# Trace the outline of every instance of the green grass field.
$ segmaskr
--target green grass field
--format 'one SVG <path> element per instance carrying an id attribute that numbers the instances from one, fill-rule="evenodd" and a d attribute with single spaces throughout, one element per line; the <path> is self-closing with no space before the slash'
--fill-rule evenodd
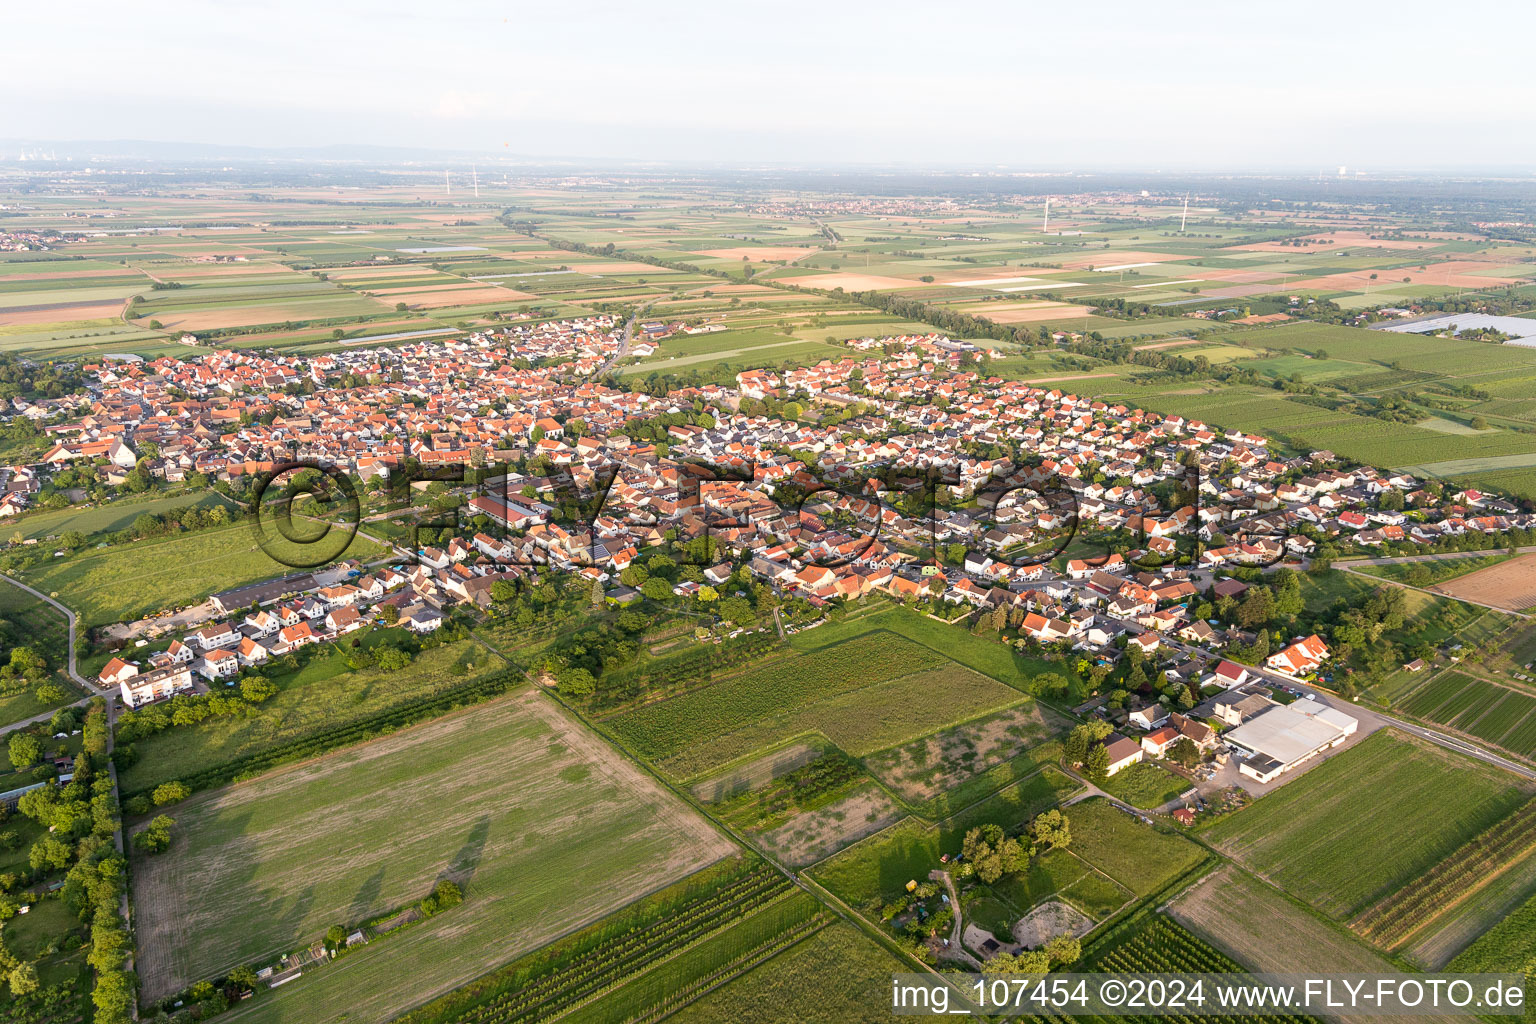
<path id="1" fill-rule="evenodd" d="M 937 652 L 889 631 L 876 631 L 810 651 L 778 655 L 712 685 L 609 719 L 606 724 L 621 741 L 677 778 L 691 778 L 717 770 L 756 751 L 804 733 L 820 733 L 850 753 L 860 756 L 1021 700 L 1019 692 L 945 658 Z"/>
<path id="2" fill-rule="evenodd" d="M 137 739 L 131 744 L 137 759 L 119 774 L 124 794 L 149 789 L 165 781 L 182 778 L 197 770 L 233 760 L 327 728 L 358 719 L 401 702 L 462 683 L 465 679 L 501 667 L 502 659 L 470 640 L 431 648 L 420 653 L 407 668 L 393 672 L 375 667 L 352 671 L 334 646 L 318 647 L 311 660 L 296 673 L 275 679 L 281 690 L 248 716 L 210 717 L 195 725 L 175 727 Z"/>
<path id="3" fill-rule="evenodd" d="M 27 584 L 55 596 L 79 614 L 83 626 L 116 623 L 166 608 L 194 605 L 217 591 L 296 571 L 267 552 L 302 562 L 322 554 L 334 559 L 349 557 L 368 561 L 382 556 L 385 549 L 357 535 L 341 551 L 338 544 L 296 545 L 270 534 L 262 547 L 252 523 L 243 523 L 228 527 L 202 530 L 164 539 L 134 542 L 102 549 L 90 549 L 32 566 L 21 575 Z"/>
<path id="4" fill-rule="evenodd" d="M 1443 582 L 1509 560 L 1512 556 L 1507 553 L 1499 553 L 1490 555 L 1445 559 L 1374 566 L 1359 566 L 1358 571 L 1381 578 L 1420 587 L 1424 587 Z"/>
<path id="5" fill-rule="evenodd" d="M 227 1016 L 233 1021 L 291 1024 L 343 1019 L 362 1024 L 387 1020 L 562 934 L 728 854 L 732 847 L 699 818 L 536 691 L 523 693 L 245 784 L 203 794 L 169 811 L 179 822 L 171 851 L 135 863 L 134 890 L 143 998 L 154 1000 L 241 963 L 268 963 L 279 953 L 312 943 L 333 923 L 355 923 L 422 897 L 440 877 L 453 877 L 465 890 L 464 904 L 238 1007 Z"/>
<path id="6" fill-rule="evenodd" d="M 1256 872 L 1333 917 L 1345 920 L 1423 872 L 1525 799 L 1528 787 L 1497 769 L 1385 729 L 1209 828 L 1206 838 Z M 1361 843 L 1369 843 L 1370 857 L 1360 857 Z"/>
<path id="7" fill-rule="evenodd" d="M 97 533 L 118 531 L 130 527 L 138 516 L 146 514 L 163 515 L 170 511 L 179 511 L 191 506 L 209 506 L 220 504 L 233 508 L 226 498 L 216 492 L 205 491 L 196 493 L 184 493 L 146 498 L 119 500 L 89 507 L 77 507 L 31 514 L 15 522 L 14 529 L 28 538 L 60 536 L 69 531 L 78 531 L 88 536 Z"/>
<path id="8" fill-rule="evenodd" d="M 1176 798 L 1193 785 L 1190 781 L 1174 773 L 1162 765 L 1152 761 L 1143 761 L 1125 768 L 1106 780 L 1101 786 L 1106 792 L 1136 807 L 1146 809 L 1156 809 Z"/>
<path id="9" fill-rule="evenodd" d="M 1203 849 L 1181 836 L 1143 823 L 1103 799 L 1095 798 L 1072 805 L 1067 811 L 1071 826 L 1073 852 L 1139 896 L 1145 896 L 1201 863 L 1207 855 Z"/>

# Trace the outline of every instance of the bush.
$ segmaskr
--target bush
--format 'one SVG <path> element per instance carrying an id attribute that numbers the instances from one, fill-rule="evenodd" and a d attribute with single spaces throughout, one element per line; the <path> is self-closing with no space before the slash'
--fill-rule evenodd
<path id="1" fill-rule="evenodd" d="M 162 784 L 154 790 L 152 799 L 156 806 L 162 806 L 186 799 L 190 795 L 191 789 L 182 782 L 173 780 Z"/>
<path id="2" fill-rule="evenodd" d="M 420 902 L 419 907 L 424 916 L 430 916 L 458 905 L 463 901 L 462 893 L 458 885 L 448 879 L 438 882 L 432 893 Z"/>

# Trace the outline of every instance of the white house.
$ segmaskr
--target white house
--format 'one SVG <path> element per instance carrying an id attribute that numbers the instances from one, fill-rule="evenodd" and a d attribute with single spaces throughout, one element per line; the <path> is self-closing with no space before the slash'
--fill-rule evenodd
<path id="1" fill-rule="evenodd" d="M 119 683 L 123 703 L 130 708 L 137 708 L 154 700 L 166 698 L 191 689 L 193 684 L 190 668 L 183 664 L 160 669 L 128 678 Z"/>
<path id="2" fill-rule="evenodd" d="M 225 679 L 238 675 L 240 668 L 240 658 L 234 651 L 223 649 L 208 651 L 196 666 L 197 670 L 209 680 Z"/>
<path id="3" fill-rule="evenodd" d="M 104 686 L 118 685 L 140 673 L 137 666 L 114 656 L 104 667 L 98 676 L 98 681 Z"/>
<path id="4" fill-rule="evenodd" d="M 232 645 L 238 641 L 241 635 L 236 628 L 227 622 L 211 625 L 197 631 L 191 636 L 205 652 Z"/>

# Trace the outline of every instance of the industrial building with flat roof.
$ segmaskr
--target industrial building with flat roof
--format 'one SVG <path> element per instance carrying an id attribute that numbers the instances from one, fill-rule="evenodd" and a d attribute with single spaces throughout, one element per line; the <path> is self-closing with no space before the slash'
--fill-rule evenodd
<path id="1" fill-rule="evenodd" d="M 254 604 L 260 605 L 269 604 L 287 595 L 300 593 L 314 588 L 317 584 L 312 573 L 305 572 L 291 575 L 269 581 L 244 586 L 214 594 L 210 599 L 215 609 L 222 615 L 228 615 L 234 611 L 247 608 Z"/>
<path id="2" fill-rule="evenodd" d="M 1223 735 L 1224 742 L 1249 753 L 1239 764 L 1240 772 L 1263 784 L 1304 763 L 1325 750 L 1342 744 L 1358 730 L 1358 720 L 1319 701 L 1304 699 L 1289 705 L 1276 705 L 1259 713 Z"/>

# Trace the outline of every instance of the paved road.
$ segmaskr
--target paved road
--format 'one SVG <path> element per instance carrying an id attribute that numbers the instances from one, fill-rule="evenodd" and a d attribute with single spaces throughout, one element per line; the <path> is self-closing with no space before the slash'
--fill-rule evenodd
<path id="1" fill-rule="evenodd" d="M 0 578 L 57 609 L 65 616 L 68 624 L 68 657 L 67 672 L 70 678 L 94 695 L 102 692 L 96 685 L 79 674 L 75 647 L 76 633 L 76 616 L 74 612 L 51 597 L 9 576 L 0 574 Z M 26 719 L 0 726 L 0 735 L 51 720 L 56 709 Z M 88 696 L 75 702 L 67 707 L 84 707 L 92 698 Z M 109 697 L 109 718 L 111 702 Z"/>
<path id="2" fill-rule="evenodd" d="M 74 612 L 53 598 L 11 577 L 0 574 L 2 578 L 24 591 L 54 607 L 66 616 L 68 627 L 68 673 L 70 677 L 94 693 L 96 687 L 78 674 L 75 644 L 76 638 L 76 616 Z"/>
<path id="3" fill-rule="evenodd" d="M 624 325 L 618 351 L 600 367 L 593 376 L 598 379 L 607 374 L 618 362 L 627 357 L 632 339 L 634 325 L 638 319 L 642 315 L 652 306 L 648 303 L 634 312 Z"/>

